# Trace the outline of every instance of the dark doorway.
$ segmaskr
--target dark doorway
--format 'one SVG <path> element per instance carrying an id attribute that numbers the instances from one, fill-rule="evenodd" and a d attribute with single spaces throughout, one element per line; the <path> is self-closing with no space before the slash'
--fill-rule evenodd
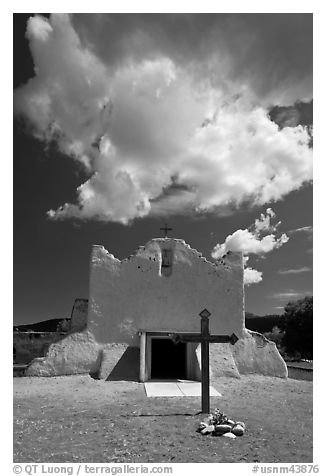
<path id="1" fill-rule="evenodd" d="M 186 343 L 179 343 L 175 344 L 172 340 L 161 338 L 152 338 L 151 359 L 151 379 L 187 379 L 187 370 Z"/>

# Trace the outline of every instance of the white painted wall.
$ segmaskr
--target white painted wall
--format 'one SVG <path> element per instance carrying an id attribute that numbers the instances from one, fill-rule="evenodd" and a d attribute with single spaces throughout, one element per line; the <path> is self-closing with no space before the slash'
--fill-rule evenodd
<path id="1" fill-rule="evenodd" d="M 210 323 L 210 334 L 236 334 L 240 339 L 244 331 L 243 259 L 241 253 L 230 253 L 215 264 L 209 262 L 182 240 L 169 238 L 158 238 L 150 241 L 145 246 L 138 249 L 135 255 L 121 261 L 117 259 L 102 246 L 94 245 L 92 249 L 91 260 L 88 317 L 87 327 L 98 343 L 126 343 L 139 347 L 139 331 L 200 332 L 200 318 L 198 314 L 205 307 L 211 312 Z M 162 250 L 169 250 L 168 257 L 172 257 L 172 268 L 161 268 L 162 260 Z"/>

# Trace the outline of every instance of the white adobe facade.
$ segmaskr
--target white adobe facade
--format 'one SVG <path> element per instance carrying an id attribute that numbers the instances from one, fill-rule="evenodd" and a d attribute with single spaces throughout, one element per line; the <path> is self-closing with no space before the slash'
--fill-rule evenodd
<path id="1" fill-rule="evenodd" d="M 90 262 L 89 299 L 86 325 L 84 329 L 73 323 L 73 332 L 60 342 L 52 345 L 46 357 L 34 360 L 28 370 L 27 375 L 59 375 L 90 372 L 96 378 L 140 380 L 176 378 L 189 379 L 200 379 L 200 344 L 192 343 L 174 344 L 170 336 L 174 333 L 200 333 L 200 311 L 206 307 L 211 313 L 209 324 L 211 334 L 224 335 L 236 334 L 239 340 L 234 346 L 227 344 L 210 344 L 211 376 L 227 376 L 240 377 L 240 373 L 257 373 L 282 377 L 287 377 L 287 368 L 275 345 L 258 334 L 245 330 L 244 311 L 243 259 L 241 253 L 229 252 L 222 258 L 213 263 L 205 259 L 197 250 L 193 249 L 182 240 L 173 238 L 157 238 L 151 240 L 128 258 L 121 261 L 108 252 L 103 246 L 93 245 Z"/>

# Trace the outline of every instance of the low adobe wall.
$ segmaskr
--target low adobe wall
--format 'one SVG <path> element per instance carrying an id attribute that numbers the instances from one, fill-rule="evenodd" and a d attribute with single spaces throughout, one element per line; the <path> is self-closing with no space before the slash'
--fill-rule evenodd
<path id="1" fill-rule="evenodd" d="M 288 375 L 287 367 L 274 342 L 270 341 L 261 334 L 246 329 L 243 338 L 238 341 L 231 349 L 235 362 L 240 374 L 256 374 L 286 378 Z"/>
<path id="2" fill-rule="evenodd" d="M 53 332 L 15 331 L 13 335 L 14 364 L 28 364 L 35 358 L 45 356 L 51 344 L 61 340 L 66 333 L 62 332 Z"/>
<path id="3" fill-rule="evenodd" d="M 100 347 L 90 332 L 84 331 L 85 332 L 74 333 L 70 334 L 60 341 L 50 345 L 49 349 L 45 357 L 37 358 L 32 361 L 25 373 L 28 376 L 53 376 L 90 373 L 94 371 L 97 363 Z"/>
<path id="4" fill-rule="evenodd" d="M 90 373 L 94 378 L 109 380 L 129 380 L 138 381 L 140 360 L 139 353 L 139 346 L 130 346 L 126 343 L 117 343 L 99 344 L 95 339 L 92 333 L 88 331 L 71 334 L 55 344 L 51 344 L 46 357 L 34 359 L 27 369 L 25 374 L 29 376 L 53 376 Z M 287 378 L 287 368 L 274 343 L 269 341 L 260 334 L 246 331 L 245 337 L 241 339 L 233 346 L 229 344 L 210 344 L 210 373 L 212 378 L 227 377 L 239 378 L 243 374 L 257 374 L 269 376 Z M 200 344 L 196 351 L 198 366 L 196 377 L 200 380 Z"/>

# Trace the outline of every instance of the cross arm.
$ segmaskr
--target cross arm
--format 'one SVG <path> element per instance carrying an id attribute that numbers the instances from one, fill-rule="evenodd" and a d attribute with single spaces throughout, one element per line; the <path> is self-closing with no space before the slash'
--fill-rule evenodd
<path id="1" fill-rule="evenodd" d="M 188 333 L 186 334 L 174 333 L 169 335 L 175 343 L 182 342 L 195 342 L 202 343 L 200 342 L 217 343 L 230 343 L 233 345 L 238 341 L 238 337 L 233 333 L 231 336 L 227 335 L 212 335 L 204 336 L 201 334 L 194 334 Z"/>

